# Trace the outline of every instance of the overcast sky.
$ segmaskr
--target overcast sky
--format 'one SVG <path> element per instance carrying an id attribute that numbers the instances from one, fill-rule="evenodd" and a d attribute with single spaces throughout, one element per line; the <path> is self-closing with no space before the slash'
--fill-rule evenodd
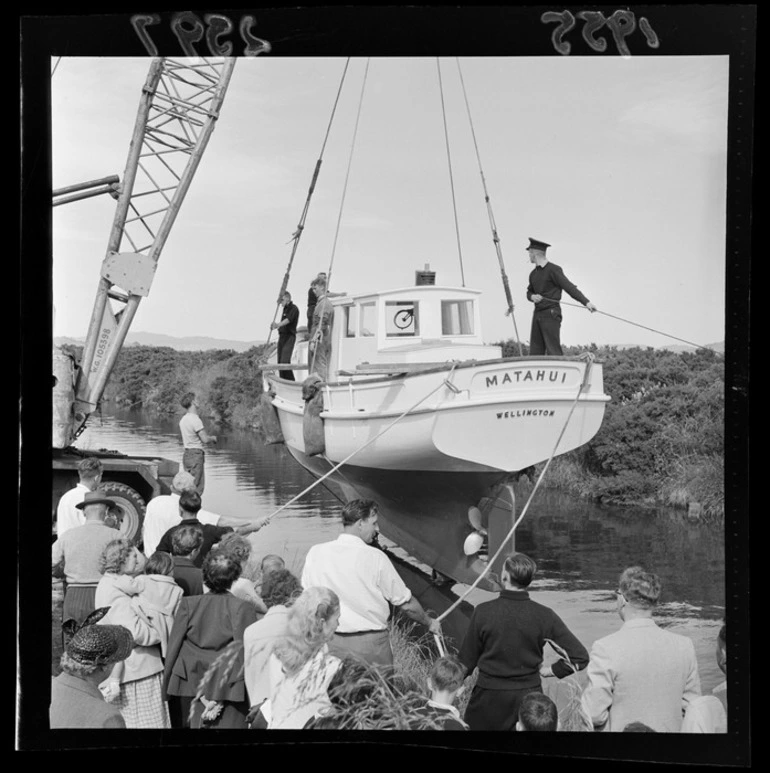
<path id="1" fill-rule="evenodd" d="M 609 344 L 667 345 L 681 343 L 614 317 L 703 345 L 724 340 L 726 160 L 728 57 L 555 57 L 460 59 L 481 160 L 513 296 L 520 339 L 528 343 L 532 308 L 525 295 L 530 267 L 525 249 L 530 236 L 553 244 L 548 255 L 605 315 L 565 305 L 561 340 L 566 345 Z M 345 58 L 255 58 L 239 59 L 215 130 L 162 254 L 152 290 L 140 306 L 131 331 L 256 341 L 266 339 L 291 249 L 289 241 L 299 221 L 344 68 Z M 439 284 L 460 284 L 461 278 L 436 58 L 371 58 L 333 265 L 332 291 L 361 292 L 407 286 L 428 262 Z M 53 189 L 122 172 L 149 59 L 61 58 L 52 77 Z M 487 343 L 514 337 L 491 235 L 480 175 L 455 58 L 440 58 L 466 287 L 483 290 L 483 333 Z M 53 208 L 54 336 L 85 337 L 114 212 L 115 201 L 105 196 Z M 330 265 L 366 59 L 352 59 L 289 285 L 302 309 L 311 277 Z"/>

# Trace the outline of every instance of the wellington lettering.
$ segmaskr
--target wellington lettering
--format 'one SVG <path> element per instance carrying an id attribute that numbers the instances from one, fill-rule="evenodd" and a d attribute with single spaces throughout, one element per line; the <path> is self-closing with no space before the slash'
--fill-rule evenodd
<path id="1" fill-rule="evenodd" d="M 513 383 L 522 383 L 528 381 L 539 382 L 564 383 L 567 375 L 566 371 L 561 373 L 557 370 L 539 370 L 535 371 L 529 369 L 525 370 L 515 370 L 511 372 L 506 372 L 498 382 L 498 374 L 491 376 L 486 376 L 486 388 Z"/>
<path id="2" fill-rule="evenodd" d="M 497 413 L 497 419 L 510 418 L 518 418 L 532 416 L 552 417 L 556 414 L 554 410 L 544 409 L 520 409 L 520 410 L 500 412 Z"/>

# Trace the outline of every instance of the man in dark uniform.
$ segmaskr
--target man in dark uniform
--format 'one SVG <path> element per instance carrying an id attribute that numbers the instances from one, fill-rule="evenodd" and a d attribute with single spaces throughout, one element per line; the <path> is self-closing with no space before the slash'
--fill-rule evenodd
<path id="1" fill-rule="evenodd" d="M 562 678 L 587 666 L 589 659 L 588 651 L 553 610 L 530 599 L 527 589 L 538 567 L 531 558 L 521 553 L 514 553 L 505 560 L 501 574 L 504 589 L 496 599 L 478 604 L 473 612 L 458 656 L 470 675 L 478 666 L 478 676 L 464 715 L 464 720 L 472 730 L 489 730 L 512 731 L 517 723 L 521 701 L 527 693 L 543 692 L 541 678 Z M 551 642 L 566 655 L 548 666 L 543 663 L 544 645 Z"/>
<path id="2" fill-rule="evenodd" d="M 530 355 L 563 356 L 560 342 L 560 330 L 562 315 L 559 303 L 563 289 L 575 300 L 581 303 L 592 312 L 598 309 L 566 277 L 560 266 L 549 262 L 545 254 L 549 244 L 530 238 L 530 244 L 527 250 L 531 263 L 536 264 L 536 268 L 530 273 L 526 298 L 535 304 L 530 339 Z"/>
<path id="3" fill-rule="evenodd" d="M 296 337 L 299 312 L 298 307 L 292 303 L 290 292 L 285 291 L 282 300 L 284 305 L 281 321 L 271 323 L 271 329 L 278 329 L 278 349 L 277 354 L 279 363 L 290 363 Z M 295 377 L 292 370 L 278 371 L 281 378 L 294 381 Z"/>

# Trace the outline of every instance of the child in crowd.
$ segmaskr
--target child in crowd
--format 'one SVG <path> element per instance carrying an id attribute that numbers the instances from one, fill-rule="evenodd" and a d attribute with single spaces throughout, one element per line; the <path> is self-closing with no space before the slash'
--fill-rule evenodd
<path id="1" fill-rule="evenodd" d="M 558 730 L 558 710 L 553 700 L 541 692 L 533 692 L 525 695 L 520 704 L 518 719 L 515 727 L 516 731 L 548 731 L 553 732 Z"/>
<path id="2" fill-rule="evenodd" d="M 184 592 L 173 578 L 174 566 L 173 558 L 167 553 L 157 550 L 144 564 L 144 574 L 134 576 L 122 575 L 118 576 L 112 585 L 113 596 L 110 603 L 119 605 L 127 604 L 138 617 L 154 629 L 158 633 L 161 657 L 165 657 L 169 635 L 177 608 Z M 120 692 L 120 684 L 124 681 L 126 665 L 124 660 L 114 666 L 108 679 L 100 688 L 105 698 L 109 702 L 116 700 Z"/>
<path id="3" fill-rule="evenodd" d="M 246 601 L 253 606 L 261 617 L 267 613 L 267 607 L 263 602 L 257 591 L 255 582 L 248 577 L 254 573 L 250 561 L 252 546 L 250 540 L 234 531 L 224 535 L 220 541 L 215 545 L 213 549 L 226 553 L 236 560 L 241 565 L 241 576 L 232 584 L 230 591 L 233 595 Z M 204 592 L 208 592 L 208 588 L 204 585 Z"/>
<path id="4" fill-rule="evenodd" d="M 282 557 L 274 554 L 268 554 L 263 557 L 260 564 L 259 576 L 255 582 L 256 592 L 262 599 L 262 584 L 266 575 L 270 572 L 280 570 L 285 570 L 285 562 Z"/>
<path id="5" fill-rule="evenodd" d="M 456 656 L 448 655 L 439 658 L 434 662 L 427 680 L 427 684 L 430 696 L 425 705 L 418 711 L 421 715 L 429 717 L 434 721 L 441 725 L 443 730 L 469 730 L 468 725 L 463 721 L 457 708 L 454 704 L 456 700 L 464 691 L 465 668 Z"/>

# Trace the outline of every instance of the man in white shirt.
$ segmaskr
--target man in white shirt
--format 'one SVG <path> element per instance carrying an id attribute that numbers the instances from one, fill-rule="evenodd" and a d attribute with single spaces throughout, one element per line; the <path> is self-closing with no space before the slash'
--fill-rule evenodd
<path id="1" fill-rule="evenodd" d="M 82 509 L 76 506 L 82 503 L 87 492 L 96 490 L 102 478 L 103 470 L 101 462 L 98 458 L 88 457 L 81 460 L 78 465 L 79 482 L 76 486 L 65 493 L 60 499 L 57 507 L 56 530 L 57 538 L 70 529 L 85 524 L 85 516 Z"/>
<path id="2" fill-rule="evenodd" d="M 182 463 L 183 469 L 191 473 L 194 477 L 198 493 L 202 495 L 205 485 L 205 473 L 204 466 L 205 456 L 204 449 L 205 445 L 216 444 L 217 437 L 206 432 L 203 423 L 198 414 L 198 405 L 194 393 L 188 392 L 182 398 L 180 402 L 186 412 L 179 423 L 183 446 L 183 456 Z"/>
<path id="3" fill-rule="evenodd" d="M 145 555 L 149 557 L 154 553 L 161 538 L 169 529 L 181 523 L 181 516 L 179 512 L 179 501 L 181 493 L 187 490 L 196 491 L 195 481 L 192 475 L 186 471 L 180 470 L 171 482 L 171 494 L 155 496 L 147 505 L 143 525 L 143 548 Z M 203 523 L 218 525 L 221 516 L 200 509 L 197 517 Z"/>
<path id="4" fill-rule="evenodd" d="M 336 540 L 311 547 L 306 557 L 301 580 L 303 588 L 318 586 L 332 589 L 340 598 L 341 610 L 339 625 L 329 646 L 331 652 L 339 657 L 354 654 L 373 664 L 392 666 L 393 656 L 389 637 L 388 622 L 391 604 L 409 617 L 425 626 L 433 633 L 440 633 L 441 629 L 439 621 L 428 616 L 419 601 L 414 598 L 383 551 L 370 545 L 377 535 L 378 506 L 374 501 L 358 499 L 348 503 L 342 510 L 343 533 Z"/>
<path id="5" fill-rule="evenodd" d="M 619 732 L 632 722 L 642 722 L 657 732 L 681 732 L 684 710 L 701 694 L 695 649 L 692 640 L 685 636 L 661 629 L 652 618 L 661 590 L 659 577 L 638 567 L 630 567 L 621 574 L 617 593 L 618 613 L 624 623 L 618 631 L 594 642 L 587 670 L 588 683 L 582 697 L 582 707 L 596 729 Z"/>
<path id="6" fill-rule="evenodd" d="M 171 485 L 172 493 L 168 495 L 160 495 L 153 498 L 147 505 L 143 526 L 143 551 L 148 558 L 155 552 L 161 539 L 168 530 L 182 523 L 182 516 L 180 512 L 180 495 L 186 491 L 197 492 L 194 477 L 189 473 L 182 470 L 175 475 Z M 265 517 L 255 522 L 251 522 L 245 519 L 219 515 L 200 508 L 195 516 L 200 523 L 223 527 L 230 527 L 243 534 L 259 530 L 269 520 Z"/>

